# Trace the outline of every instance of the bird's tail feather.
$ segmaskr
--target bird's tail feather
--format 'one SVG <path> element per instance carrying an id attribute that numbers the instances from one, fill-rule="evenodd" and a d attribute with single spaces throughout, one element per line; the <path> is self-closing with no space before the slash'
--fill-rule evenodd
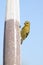
<path id="1" fill-rule="evenodd" d="M 21 39 L 21 45 L 23 43 L 23 39 Z"/>

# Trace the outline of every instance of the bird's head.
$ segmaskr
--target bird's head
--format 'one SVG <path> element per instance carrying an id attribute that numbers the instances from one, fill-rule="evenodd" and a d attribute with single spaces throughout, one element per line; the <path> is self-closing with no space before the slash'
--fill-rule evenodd
<path id="1" fill-rule="evenodd" d="M 25 21 L 24 25 L 26 26 L 30 26 L 30 21 Z"/>

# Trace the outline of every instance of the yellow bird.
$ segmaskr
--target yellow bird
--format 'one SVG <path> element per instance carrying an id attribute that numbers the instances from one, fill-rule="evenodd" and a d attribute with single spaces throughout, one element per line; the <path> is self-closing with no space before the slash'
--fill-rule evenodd
<path id="1" fill-rule="evenodd" d="M 21 30 L 21 45 L 23 41 L 23 39 L 24 41 L 27 37 L 30 31 L 30 22 L 29 21 L 25 21 L 24 26 Z"/>

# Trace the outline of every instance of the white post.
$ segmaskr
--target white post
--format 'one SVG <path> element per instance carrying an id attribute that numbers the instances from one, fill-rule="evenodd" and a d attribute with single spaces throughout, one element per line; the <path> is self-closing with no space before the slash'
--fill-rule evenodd
<path id="1" fill-rule="evenodd" d="M 4 46 L 3 59 L 3 65 L 21 65 L 20 62 L 20 31 L 19 27 L 20 21 L 20 6 L 19 8 L 20 4 L 19 6 L 19 0 L 7 0 L 6 14 L 5 23 L 4 36 Z"/>

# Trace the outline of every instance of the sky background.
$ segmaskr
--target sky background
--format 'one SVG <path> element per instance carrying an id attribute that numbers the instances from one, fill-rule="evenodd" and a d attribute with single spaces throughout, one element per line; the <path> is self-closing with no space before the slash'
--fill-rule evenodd
<path id="1" fill-rule="evenodd" d="M 23 44 L 21 46 L 21 61 L 22 65 L 43 65 L 43 0 L 20 0 L 20 22 L 21 28 L 24 24 L 25 20 L 29 20 L 31 24 L 30 29 L 30 33 L 26 40 L 24 40 Z M 3 65 L 3 44 L 4 32 L 4 28 L 5 14 L 6 4 L 6 0 L 0 0 L 0 65 Z"/>

